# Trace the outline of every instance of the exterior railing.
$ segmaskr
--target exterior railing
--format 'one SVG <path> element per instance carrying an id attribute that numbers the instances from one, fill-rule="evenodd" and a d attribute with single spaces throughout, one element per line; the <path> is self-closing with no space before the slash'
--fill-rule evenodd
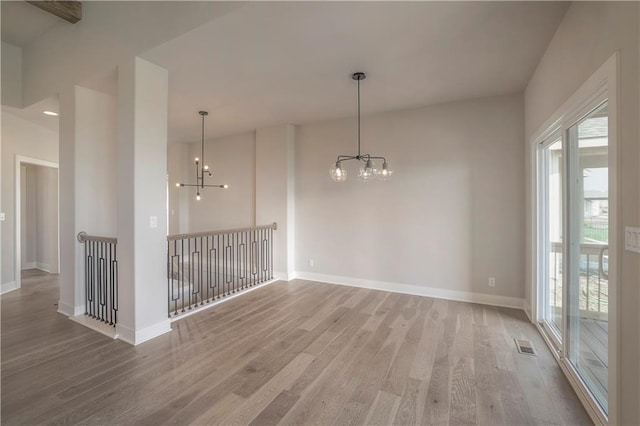
<path id="1" fill-rule="evenodd" d="M 115 327 L 117 322 L 118 302 L 118 273 L 117 250 L 117 238 L 94 236 L 88 235 L 84 232 L 80 232 L 77 237 L 78 241 L 84 245 L 85 287 L 85 315 L 103 322 Z"/>
<path id="2" fill-rule="evenodd" d="M 168 317 L 173 317 L 228 295 L 246 290 L 256 285 L 273 279 L 273 231 L 277 229 L 277 223 L 269 225 L 221 231 L 172 235 L 167 237 Z"/>
<path id="3" fill-rule="evenodd" d="M 580 275 L 579 300 L 579 307 L 581 316 L 586 317 L 606 320 L 608 311 L 608 276 L 605 270 L 608 260 L 605 254 L 608 248 L 608 244 L 584 243 L 580 245 L 580 264 L 579 271 Z M 551 264 L 551 277 L 552 282 L 550 286 L 551 295 L 551 307 L 561 309 L 562 303 L 563 261 L 562 263 L 563 243 L 552 243 L 550 260 Z"/>

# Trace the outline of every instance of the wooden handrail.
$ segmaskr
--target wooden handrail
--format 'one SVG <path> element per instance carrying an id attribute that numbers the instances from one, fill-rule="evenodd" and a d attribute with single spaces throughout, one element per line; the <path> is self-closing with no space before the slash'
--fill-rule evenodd
<path id="1" fill-rule="evenodd" d="M 229 230 L 211 231 L 197 233 L 177 234 L 167 236 L 167 241 L 172 241 L 177 240 L 204 237 L 227 234 L 265 229 L 270 229 L 277 230 L 277 223 L 275 222 L 269 225 L 265 225 L 254 227 L 249 227 L 233 229 Z"/>
<path id="2" fill-rule="evenodd" d="M 80 243 L 84 243 L 87 241 L 93 241 L 106 243 L 111 244 L 117 244 L 117 238 L 110 237 L 96 236 L 92 236 L 83 231 L 82 230 L 79 234 L 78 232 L 77 238 Z"/>

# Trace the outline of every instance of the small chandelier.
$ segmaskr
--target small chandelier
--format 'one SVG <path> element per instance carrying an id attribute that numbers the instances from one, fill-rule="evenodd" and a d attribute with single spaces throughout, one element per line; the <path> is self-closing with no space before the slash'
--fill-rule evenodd
<path id="1" fill-rule="evenodd" d="M 362 161 L 361 167 L 358 174 L 359 180 L 366 182 L 376 178 L 383 180 L 387 180 L 391 178 L 393 171 L 389 167 L 385 157 L 373 156 L 369 154 L 361 154 L 360 121 L 361 121 L 360 102 L 360 81 L 365 79 L 366 75 L 362 72 L 357 72 L 352 75 L 352 79 L 357 81 L 357 135 L 358 151 L 357 155 L 339 155 L 335 163 L 330 170 L 330 175 L 333 180 L 337 182 L 342 182 L 346 180 L 347 176 L 347 171 L 342 168 L 342 162 L 350 160 L 358 160 Z M 375 160 L 381 160 L 382 164 L 381 168 L 376 168 Z"/>
<path id="2" fill-rule="evenodd" d="M 200 189 L 207 187 L 211 187 L 227 189 L 229 185 L 223 184 L 224 185 L 212 184 L 205 184 L 205 176 L 212 176 L 209 166 L 205 164 L 204 155 L 204 118 L 208 115 L 208 111 L 199 111 L 199 114 L 202 118 L 202 126 L 201 149 L 201 155 L 203 166 L 200 166 L 200 160 L 197 156 L 195 159 L 196 171 L 196 184 L 175 183 L 177 187 L 196 187 L 196 200 L 201 200 Z"/>

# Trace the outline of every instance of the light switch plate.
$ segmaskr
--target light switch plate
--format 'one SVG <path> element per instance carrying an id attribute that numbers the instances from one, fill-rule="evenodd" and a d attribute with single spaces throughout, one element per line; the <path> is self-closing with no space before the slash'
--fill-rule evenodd
<path id="1" fill-rule="evenodd" d="M 640 228 L 632 227 L 625 227 L 625 249 L 633 252 L 640 253 Z"/>
<path id="2" fill-rule="evenodd" d="M 158 224 L 157 220 L 157 216 L 150 216 L 150 228 L 157 228 Z"/>
<path id="3" fill-rule="evenodd" d="M 0 213 L 0 221 L 4 221 L 5 219 L 5 213 Z"/>

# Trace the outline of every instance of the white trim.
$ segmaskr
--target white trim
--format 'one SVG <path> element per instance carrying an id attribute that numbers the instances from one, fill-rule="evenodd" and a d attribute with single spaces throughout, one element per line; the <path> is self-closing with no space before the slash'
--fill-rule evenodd
<path id="1" fill-rule="evenodd" d="M 532 324 L 534 322 L 530 307 L 526 302 L 526 300 L 524 300 L 523 303 L 523 309 L 527 317 Z"/>
<path id="2" fill-rule="evenodd" d="M 18 289 L 19 288 L 14 280 L 10 282 L 4 283 L 0 285 L 0 294 L 4 294 Z"/>
<path id="3" fill-rule="evenodd" d="M 223 298 L 207 304 L 201 306 L 197 308 L 194 308 L 188 312 L 179 314 L 179 315 L 171 317 L 170 322 L 173 322 L 185 318 L 194 314 L 199 313 L 212 307 L 216 306 L 233 299 L 244 295 L 259 288 L 260 288 L 279 281 L 289 281 L 294 278 L 288 280 L 284 280 L 277 278 L 271 280 L 252 287 L 235 294 L 228 295 Z"/>
<path id="4" fill-rule="evenodd" d="M 620 374 L 618 366 L 619 313 L 617 308 L 619 304 L 618 279 L 619 274 L 618 247 L 619 200 L 618 193 L 619 171 L 617 151 L 617 143 L 619 123 L 619 53 L 615 52 L 606 62 L 601 65 L 533 135 L 529 142 L 532 150 L 537 151 L 537 146 L 554 131 L 561 129 L 564 141 L 567 129 L 591 111 L 603 99 L 608 99 L 609 131 L 608 140 L 609 176 L 609 303 L 608 392 L 608 420 L 586 389 L 581 389 L 578 393 L 593 421 L 598 424 L 617 424 L 619 413 L 619 397 Z M 531 291 L 533 310 L 536 314 L 535 323 L 541 320 L 539 307 L 537 306 L 539 279 L 539 217 L 539 156 L 535 154 L 530 157 L 530 167 L 537 174 L 530 176 L 531 199 L 533 203 L 530 211 L 533 216 L 529 230 L 532 246 L 532 286 Z M 584 386 L 573 367 L 562 366 L 567 362 L 564 345 L 559 363 L 574 388 Z M 545 329 L 539 328 L 551 348 Z"/>
<path id="5" fill-rule="evenodd" d="M 295 279 L 295 272 L 274 272 L 273 275 L 275 280 L 290 281 L 294 279 Z"/>
<path id="6" fill-rule="evenodd" d="M 68 317 L 71 317 L 75 315 L 75 311 L 74 306 L 65 302 L 61 300 L 58 300 L 58 307 L 57 312 Z"/>
<path id="7" fill-rule="evenodd" d="M 362 279 L 349 277 L 303 272 L 296 272 L 296 278 L 301 279 L 355 287 L 386 291 L 397 293 L 408 294 L 450 300 L 482 304 L 509 308 L 524 309 L 524 299 L 511 297 L 438 288 L 399 283 Z"/>
<path id="8" fill-rule="evenodd" d="M 22 264 L 21 269 L 22 270 L 36 269 L 36 262 L 34 261 L 30 262 L 26 262 Z"/>
<path id="9" fill-rule="evenodd" d="M 49 273 L 51 273 L 50 269 L 50 265 L 48 263 L 40 262 L 36 262 L 35 268 L 42 271 Z"/>
<path id="10" fill-rule="evenodd" d="M 85 304 L 75 306 L 67 303 L 61 300 L 58 300 L 58 308 L 57 312 L 66 316 L 71 317 L 83 315 L 86 311 Z"/>
<path id="11" fill-rule="evenodd" d="M 171 321 L 168 319 L 139 330 L 134 330 L 126 326 L 118 324 L 115 331 L 117 338 L 135 346 L 145 342 L 166 333 L 172 331 L 171 326 Z"/>
<path id="12" fill-rule="evenodd" d="M 14 269 L 16 288 L 21 288 L 21 211 L 21 177 L 20 168 L 22 163 L 58 169 L 60 164 L 54 162 L 16 154 L 15 157 L 15 168 L 14 172 L 15 180 L 14 192 L 15 190 L 14 221 Z M 58 246 L 60 245 L 59 232 L 59 219 L 58 222 Z M 59 267 L 60 249 L 58 247 L 58 265 Z M 58 183 L 58 203 L 59 201 L 59 181 Z"/>
<path id="13" fill-rule="evenodd" d="M 115 327 L 108 325 L 98 320 L 90 318 L 86 315 L 83 314 L 69 317 L 69 319 L 77 323 L 102 334 L 113 339 L 119 338 Z"/>

